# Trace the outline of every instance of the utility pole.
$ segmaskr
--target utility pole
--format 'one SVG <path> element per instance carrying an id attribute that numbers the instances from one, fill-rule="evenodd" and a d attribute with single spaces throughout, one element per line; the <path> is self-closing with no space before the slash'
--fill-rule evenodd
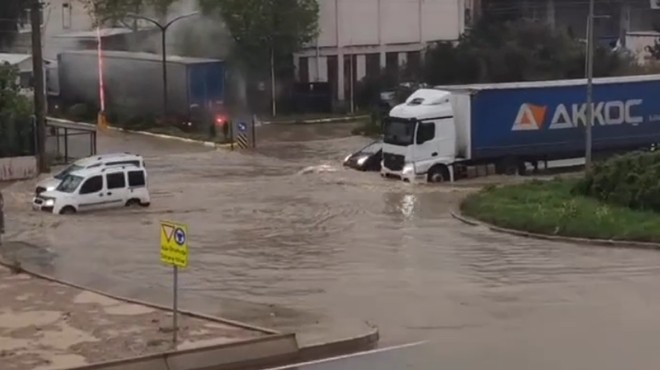
<path id="1" fill-rule="evenodd" d="M 275 64 L 274 51 L 274 45 L 271 45 L 270 65 L 271 73 L 271 89 L 272 111 L 272 117 L 276 117 L 277 113 L 276 90 Z"/>
<path id="2" fill-rule="evenodd" d="M 592 159 L 592 139 L 593 117 L 593 53 L 594 31 L 594 0 L 589 0 L 589 10 L 587 28 L 587 50 L 586 54 L 587 60 L 586 71 L 587 83 L 586 102 L 587 106 L 585 130 L 585 170 L 588 171 L 591 169 Z"/>
<path id="3" fill-rule="evenodd" d="M 49 172 L 49 165 L 46 153 L 46 127 L 45 116 L 46 112 L 45 105 L 45 88 L 44 67 L 42 49 L 41 26 L 41 9 L 42 5 L 39 0 L 32 0 L 30 3 L 30 12 L 31 34 L 34 87 L 34 102 L 37 144 L 37 153 L 39 172 L 44 173 Z"/>

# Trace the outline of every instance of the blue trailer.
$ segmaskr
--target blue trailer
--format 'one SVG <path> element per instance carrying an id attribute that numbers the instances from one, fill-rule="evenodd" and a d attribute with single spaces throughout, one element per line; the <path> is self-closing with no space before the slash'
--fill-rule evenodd
<path id="1" fill-rule="evenodd" d="M 475 164 L 492 163 L 502 172 L 523 168 L 523 163 L 582 157 L 585 150 L 585 124 L 587 120 L 586 80 L 569 80 L 438 87 L 434 89 L 417 90 L 405 103 L 393 108 L 384 126 L 383 174 L 410 180 L 422 178 L 433 181 L 453 180 L 463 167 Z M 660 106 L 655 100 L 660 92 L 660 75 L 649 75 L 594 79 L 594 106 L 593 152 L 616 152 L 647 148 L 660 141 Z"/>
<path id="2" fill-rule="evenodd" d="M 163 85 L 162 60 L 159 54 L 119 51 L 102 51 L 103 77 L 106 111 L 116 111 L 126 115 L 160 114 L 163 110 Z M 217 109 L 223 105 L 225 97 L 225 64 L 222 60 L 171 56 L 167 56 L 168 89 L 168 114 L 184 116 L 189 117 L 194 108 L 209 109 Z M 57 71 L 59 90 L 59 99 L 67 105 L 82 103 L 99 107 L 99 60 L 96 50 L 81 50 L 79 51 L 66 51 L 58 55 Z"/>

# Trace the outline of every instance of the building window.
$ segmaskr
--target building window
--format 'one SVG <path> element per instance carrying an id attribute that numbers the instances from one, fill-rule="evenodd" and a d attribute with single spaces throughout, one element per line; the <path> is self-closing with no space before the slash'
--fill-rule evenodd
<path id="1" fill-rule="evenodd" d="M 299 59 L 298 72 L 298 78 L 299 82 L 305 83 L 309 82 L 309 58 L 307 57 L 300 57 Z"/>
<path id="2" fill-rule="evenodd" d="M 376 53 L 368 54 L 365 56 L 366 61 L 366 73 L 367 77 L 375 77 L 380 76 L 381 71 L 380 60 L 380 54 Z"/>

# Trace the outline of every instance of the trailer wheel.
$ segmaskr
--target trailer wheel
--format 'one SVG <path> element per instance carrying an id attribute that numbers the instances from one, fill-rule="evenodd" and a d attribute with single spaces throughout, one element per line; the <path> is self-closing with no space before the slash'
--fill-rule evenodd
<path id="1" fill-rule="evenodd" d="M 443 165 L 435 165 L 428 171 L 427 180 L 430 183 L 440 183 L 450 181 L 450 176 L 449 171 L 447 167 Z"/>
<path id="2" fill-rule="evenodd" d="M 506 175 L 516 175 L 521 169 L 521 162 L 524 167 L 524 163 L 515 157 L 510 156 L 501 159 L 500 161 L 496 163 L 496 173 Z"/>

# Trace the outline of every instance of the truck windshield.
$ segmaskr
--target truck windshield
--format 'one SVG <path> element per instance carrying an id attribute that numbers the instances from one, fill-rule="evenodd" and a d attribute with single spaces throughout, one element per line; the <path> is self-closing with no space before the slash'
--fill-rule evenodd
<path id="1" fill-rule="evenodd" d="M 383 130 L 384 142 L 388 144 L 404 146 L 412 145 L 414 141 L 414 133 L 416 122 L 405 121 L 389 118 L 384 120 Z"/>

